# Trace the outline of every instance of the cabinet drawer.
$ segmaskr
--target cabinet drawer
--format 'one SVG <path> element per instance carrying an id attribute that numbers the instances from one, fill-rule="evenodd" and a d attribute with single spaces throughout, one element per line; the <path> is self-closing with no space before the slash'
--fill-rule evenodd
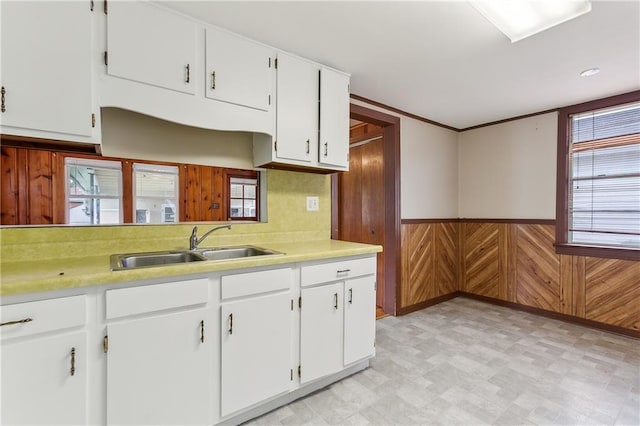
<path id="1" fill-rule="evenodd" d="M 168 309 L 207 303 L 209 298 L 209 283 L 207 279 L 191 280 L 144 286 L 111 290 L 106 291 L 106 319 L 112 319 L 131 315 L 147 313 Z"/>
<path id="2" fill-rule="evenodd" d="M 15 337 L 21 337 L 46 332 L 82 326 L 86 323 L 86 299 L 85 295 L 75 296 L 23 303 L 2 306 L 0 316 L 2 325 L 0 329 L 0 333 L 2 340 Z"/>
<path id="3" fill-rule="evenodd" d="M 264 293 L 281 290 L 288 290 L 291 286 L 291 268 L 279 269 L 223 276 L 221 279 L 221 298 L 226 299 Z"/>
<path id="4" fill-rule="evenodd" d="M 369 257 L 360 259 L 347 259 L 319 264 L 306 266 L 301 267 L 301 284 L 303 287 L 321 283 L 352 278 L 359 276 L 372 274 L 376 274 L 376 257 Z"/>

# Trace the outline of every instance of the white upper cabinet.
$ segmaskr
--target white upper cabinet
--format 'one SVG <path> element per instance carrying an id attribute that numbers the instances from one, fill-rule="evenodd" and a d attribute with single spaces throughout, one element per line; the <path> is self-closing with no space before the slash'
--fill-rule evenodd
<path id="1" fill-rule="evenodd" d="M 196 48 L 197 26 L 194 22 L 145 2 L 115 2 L 108 2 L 107 27 L 107 70 L 110 75 L 148 84 L 189 94 L 194 94 L 201 74 L 196 67 Z"/>
<path id="2" fill-rule="evenodd" d="M 266 111 L 271 110 L 272 98 L 274 50 L 270 48 L 216 28 L 208 27 L 206 31 L 206 97 L 212 99 Z"/>
<path id="3" fill-rule="evenodd" d="M 272 140 L 262 135 L 254 135 L 254 165 L 290 169 L 313 169 L 328 173 L 348 170 L 349 130 L 349 75 L 279 51 L 277 61 L 276 137 Z"/>
<path id="4" fill-rule="evenodd" d="M 349 76 L 323 66 L 320 71 L 320 124 L 318 162 L 324 165 L 348 169 L 349 137 Z"/>
<path id="5" fill-rule="evenodd" d="M 310 162 L 314 160 L 318 144 L 318 89 L 319 67 L 315 64 L 294 56 L 279 52 L 277 67 L 277 102 L 276 125 L 276 159 L 294 160 L 305 162 Z"/>
<path id="6" fill-rule="evenodd" d="M 89 2 L 64 1 L 37 2 L 17 1 L 1 1 L 0 5 L 1 11 L 1 77 L 2 93 L 1 132 L 5 134 L 91 143 L 96 143 L 99 137 L 95 121 L 99 115 L 93 101 L 92 70 L 93 13 Z"/>

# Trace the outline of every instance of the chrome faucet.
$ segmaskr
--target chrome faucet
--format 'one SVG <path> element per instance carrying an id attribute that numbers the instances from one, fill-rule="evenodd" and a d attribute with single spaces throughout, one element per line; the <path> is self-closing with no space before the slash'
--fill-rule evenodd
<path id="1" fill-rule="evenodd" d="M 213 228 L 207 232 L 199 238 L 197 236 L 197 231 L 198 227 L 194 225 L 189 241 L 189 250 L 196 250 L 199 244 L 213 232 L 225 228 L 231 230 L 232 226 L 231 224 L 227 224 Z"/>

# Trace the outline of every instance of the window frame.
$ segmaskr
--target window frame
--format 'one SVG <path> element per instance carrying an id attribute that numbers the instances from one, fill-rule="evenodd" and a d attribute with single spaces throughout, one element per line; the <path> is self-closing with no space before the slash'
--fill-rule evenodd
<path id="1" fill-rule="evenodd" d="M 573 244 L 568 242 L 569 218 L 568 219 L 569 201 L 570 167 L 569 163 L 570 129 L 570 116 L 572 115 L 634 102 L 640 101 L 640 90 L 565 107 L 558 110 L 557 156 L 556 203 L 556 239 L 555 246 L 557 254 L 580 256 L 585 256 L 640 261 L 640 249 L 633 248 L 613 247 L 582 244 Z"/>
<path id="2" fill-rule="evenodd" d="M 171 164 L 145 162 L 136 160 L 132 162 L 131 171 L 131 195 L 132 223 L 139 224 L 180 224 L 180 183 L 180 166 Z M 148 199 L 154 197 L 142 196 L 137 193 L 137 172 L 145 172 L 162 174 L 174 176 L 176 181 L 174 193 L 175 207 L 174 215 L 176 219 L 172 222 L 160 221 L 162 222 L 137 222 L 137 203 L 138 199 Z M 163 210 L 161 214 L 163 218 L 165 213 Z M 162 209 L 166 206 L 163 204 Z"/>
<path id="3" fill-rule="evenodd" d="M 123 171 L 121 163 L 110 159 L 94 158 L 86 158 L 82 156 L 68 155 L 63 158 L 64 166 L 64 218 L 65 224 L 76 226 L 105 225 L 122 225 L 124 222 L 124 200 Z M 117 195 L 74 195 L 70 194 L 70 171 L 73 166 L 87 166 L 107 170 L 117 170 L 119 173 L 117 181 Z M 118 200 L 118 223 L 70 223 L 69 207 L 71 198 L 77 198 L 91 200 L 95 199 Z"/>
<path id="4" fill-rule="evenodd" d="M 228 221 L 251 222 L 259 222 L 261 215 L 261 208 L 260 199 L 261 189 L 260 174 L 258 171 L 254 171 L 234 169 L 227 169 L 225 175 L 225 188 L 226 216 Z M 231 217 L 231 178 L 248 179 L 256 179 L 256 192 L 255 205 L 256 215 L 251 217 Z"/>

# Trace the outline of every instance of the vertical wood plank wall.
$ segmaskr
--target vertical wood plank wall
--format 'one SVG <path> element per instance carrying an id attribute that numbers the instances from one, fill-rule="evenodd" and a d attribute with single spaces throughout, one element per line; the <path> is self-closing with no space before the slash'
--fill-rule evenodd
<path id="1" fill-rule="evenodd" d="M 37 149 L 12 147 L 1 147 L 0 168 L 0 198 L 0 225 L 59 224 L 65 223 L 65 156 L 117 160 L 122 162 L 123 192 L 123 215 L 124 223 L 133 223 L 132 174 L 132 165 L 136 160 L 117 158 L 106 158 L 96 155 L 57 152 Z M 257 178 L 257 171 L 188 164 L 159 163 L 179 166 L 180 196 L 180 221 L 221 221 L 228 220 L 226 181 L 228 175 L 239 175 Z M 140 161 L 151 164 L 155 162 Z"/>
<path id="2" fill-rule="evenodd" d="M 556 255 L 554 245 L 555 225 L 528 223 L 502 223 L 450 220 L 441 222 L 402 223 L 402 274 L 399 313 L 406 313 L 429 304 L 430 300 L 460 291 L 512 303 L 581 318 L 636 331 L 640 330 L 640 262 L 579 256 Z"/>

